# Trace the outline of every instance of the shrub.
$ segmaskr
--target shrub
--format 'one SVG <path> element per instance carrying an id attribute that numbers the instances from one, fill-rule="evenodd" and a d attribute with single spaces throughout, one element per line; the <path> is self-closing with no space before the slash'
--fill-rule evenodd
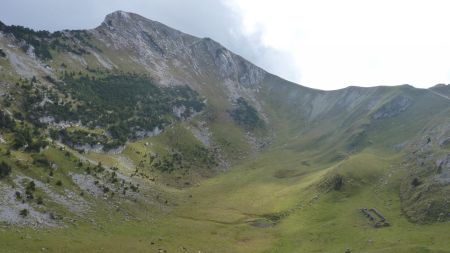
<path id="1" fill-rule="evenodd" d="M 412 185 L 412 186 L 416 187 L 420 185 L 422 183 L 420 181 L 417 177 L 413 179 L 411 183 Z"/>
<path id="2" fill-rule="evenodd" d="M 31 181 L 27 184 L 26 189 L 27 190 L 28 190 L 32 192 L 36 191 L 35 190 L 35 185 L 34 181 Z"/>
<path id="3" fill-rule="evenodd" d="M 15 123 L 13 119 L 8 115 L 6 114 L 2 111 L 0 111 L 0 129 L 4 129 L 13 130 L 15 127 Z"/>
<path id="4" fill-rule="evenodd" d="M 11 168 L 8 164 L 3 161 L 0 164 L 0 179 L 1 179 L 8 176 L 11 172 Z"/>
<path id="5" fill-rule="evenodd" d="M 342 188 L 344 184 L 344 180 L 343 176 L 339 175 L 336 175 L 333 180 L 333 186 L 334 190 L 338 191 Z"/>
<path id="6" fill-rule="evenodd" d="M 18 213 L 23 217 L 24 217 L 28 216 L 29 212 L 28 209 L 23 209 Z"/>
<path id="7" fill-rule="evenodd" d="M 44 167 L 49 168 L 47 167 L 51 167 L 51 163 L 50 162 L 45 156 L 41 155 L 36 155 L 32 156 L 33 160 L 33 164 Z"/>
<path id="8" fill-rule="evenodd" d="M 43 199 L 40 195 L 37 199 L 38 200 L 36 200 L 38 205 L 42 205 L 43 203 Z"/>
<path id="9" fill-rule="evenodd" d="M 263 122 L 259 117 L 258 113 L 255 108 L 254 108 L 243 98 L 241 97 L 236 100 L 236 105 L 234 109 L 230 112 L 231 117 L 235 120 L 236 123 L 244 127 L 249 130 L 259 127 L 263 126 Z"/>
<path id="10" fill-rule="evenodd" d="M 33 193 L 35 190 L 35 185 L 34 181 L 32 181 L 28 183 L 26 187 L 25 193 L 27 197 L 27 199 L 32 199 L 34 198 Z"/>

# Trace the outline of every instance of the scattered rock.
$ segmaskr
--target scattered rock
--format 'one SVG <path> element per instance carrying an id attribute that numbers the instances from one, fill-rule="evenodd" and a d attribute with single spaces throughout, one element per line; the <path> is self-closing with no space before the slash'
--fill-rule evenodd
<path id="1" fill-rule="evenodd" d="M 406 110 L 412 104 L 412 100 L 408 97 L 404 96 L 397 96 L 384 105 L 380 108 L 373 114 L 372 115 L 372 119 L 376 120 L 393 117 L 397 115 Z"/>

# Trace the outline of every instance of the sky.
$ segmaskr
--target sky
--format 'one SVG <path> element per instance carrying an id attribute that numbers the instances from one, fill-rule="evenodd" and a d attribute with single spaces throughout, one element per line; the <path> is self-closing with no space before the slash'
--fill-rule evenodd
<path id="1" fill-rule="evenodd" d="M 98 0 L 1 0 L 0 19 L 3 23 L 22 25 L 36 29 L 55 30 L 93 28 L 100 24 L 108 13 L 118 10 L 130 11 L 160 22 L 187 33 L 202 37 L 209 37 L 219 42 L 231 50 L 270 72 L 291 81 L 310 87 L 328 90 L 337 89 L 352 85 L 359 86 L 394 85 L 408 84 L 418 87 L 428 87 L 441 83 L 450 83 L 450 32 L 448 11 L 450 7 L 450 1 L 443 0 L 275 0 Z"/>

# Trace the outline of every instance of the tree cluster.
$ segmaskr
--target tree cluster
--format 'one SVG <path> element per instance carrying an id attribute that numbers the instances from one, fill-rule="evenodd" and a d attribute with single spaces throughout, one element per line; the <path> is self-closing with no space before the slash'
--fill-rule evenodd
<path id="1" fill-rule="evenodd" d="M 235 120 L 236 123 L 244 127 L 248 130 L 251 130 L 262 126 L 263 122 L 260 118 L 256 109 L 249 104 L 244 98 L 241 97 L 236 100 L 235 107 L 230 113 L 231 117 Z"/>

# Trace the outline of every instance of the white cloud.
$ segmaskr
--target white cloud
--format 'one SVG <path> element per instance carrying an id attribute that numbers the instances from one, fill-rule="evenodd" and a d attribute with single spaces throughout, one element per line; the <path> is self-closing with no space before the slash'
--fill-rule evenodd
<path id="1" fill-rule="evenodd" d="M 334 89 L 352 85 L 366 86 L 379 85 L 395 85 L 408 83 L 418 87 L 428 87 L 441 82 L 450 83 L 450 37 L 447 12 L 450 6 L 449 1 L 425 0 L 421 1 L 385 0 L 370 1 L 366 0 L 301 0 L 297 1 L 281 0 L 274 1 L 256 0 L 233 0 L 226 3 L 235 11 L 240 14 L 242 25 L 242 33 L 248 36 L 258 35 L 259 41 L 263 46 L 277 51 L 291 59 L 287 62 L 294 63 L 294 71 L 282 76 L 308 86 L 325 89 Z M 266 63 L 271 71 L 270 63 Z"/>

